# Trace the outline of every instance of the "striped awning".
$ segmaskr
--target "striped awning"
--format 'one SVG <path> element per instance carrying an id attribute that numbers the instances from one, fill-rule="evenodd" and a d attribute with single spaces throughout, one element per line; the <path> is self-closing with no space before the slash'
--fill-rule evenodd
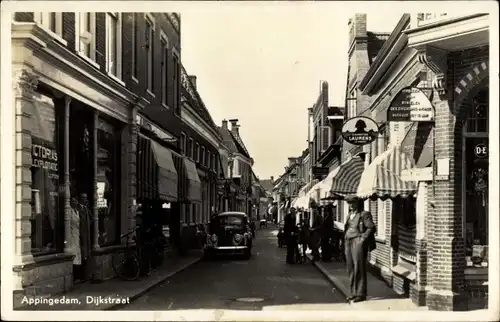
<path id="1" fill-rule="evenodd" d="M 322 185 L 321 198 L 336 199 L 341 199 L 345 196 L 351 194 L 356 194 L 364 167 L 364 161 L 358 154 L 344 162 L 335 169 L 323 180 Z"/>
<path id="2" fill-rule="evenodd" d="M 400 176 L 402 170 L 413 168 L 414 164 L 412 158 L 405 153 L 402 152 L 399 146 L 392 146 L 374 159 L 372 163 L 364 170 L 356 193 L 359 198 L 378 198 L 385 199 L 399 197 L 406 197 L 415 193 L 417 188 L 416 183 L 411 181 L 403 181 Z"/>

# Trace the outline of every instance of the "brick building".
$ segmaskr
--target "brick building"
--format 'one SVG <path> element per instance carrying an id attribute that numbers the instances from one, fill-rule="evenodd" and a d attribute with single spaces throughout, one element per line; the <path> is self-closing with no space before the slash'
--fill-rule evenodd
<path id="1" fill-rule="evenodd" d="M 114 275 L 111 263 L 112 256 L 123 242 L 118 236 L 136 228 L 136 215 L 140 210 L 143 220 L 159 221 L 178 237 L 181 224 L 200 223 L 208 219 L 208 214 L 215 203 L 215 185 L 218 168 L 218 146 L 221 141 L 208 112 L 197 92 L 195 77 L 188 78 L 180 60 L 180 16 L 174 13 L 106 13 L 80 12 L 48 13 L 18 12 L 13 15 L 12 32 L 12 59 L 13 85 L 16 110 L 16 168 L 11 170 L 21 174 L 16 181 L 16 219 L 14 277 L 16 294 L 53 294 L 67 291 L 73 287 L 75 252 L 71 245 L 68 225 L 72 206 L 71 199 L 86 195 L 91 223 L 89 259 L 84 263 L 93 280 L 105 280 Z M 176 237 L 174 242 L 180 245 L 185 242 Z"/>
<path id="2" fill-rule="evenodd" d="M 414 302 L 434 310 L 450 310 L 471 309 L 486 306 L 488 273 L 488 186 L 487 182 L 488 164 L 487 160 L 488 134 L 488 45 L 488 14 L 473 14 L 457 16 L 420 14 L 413 16 L 405 14 L 380 50 L 374 63 L 370 65 L 356 85 L 357 97 L 357 114 L 370 117 L 380 124 L 381 133 L 377 141 L 363 147 L 366 157 L 366 167 L 361 177 L 358 192 L 359 196 L 372 199 L 364 204 L 372 213 L 377 226 L 377 249 L 370 254 L 370 262 L 395 291 L 410 297 Z M 425 120 L 415 121 L 410 118 L 397 120 L 389 116 L 390 107 L 404 88 L 413 88 L 422 93 L 431 104 L 434 112 L 432 121 Z M 377 169 L 387 168 L 395 175 L 389 185 Z M 365 23 L 358 14 L 355 23 Z"/>

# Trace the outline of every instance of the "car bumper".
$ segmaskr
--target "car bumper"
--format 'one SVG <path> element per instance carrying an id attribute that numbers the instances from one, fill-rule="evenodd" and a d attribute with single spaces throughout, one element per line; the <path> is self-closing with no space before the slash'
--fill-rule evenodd
<path id="1" fill-rule="evenodd" d="M 245 252 L 249 247 L 245 245 L 239 246 L 212 246 L 208 245 L 205 249 L 208 251 L 210 251 L 218 253 L 236 253 Z"/>

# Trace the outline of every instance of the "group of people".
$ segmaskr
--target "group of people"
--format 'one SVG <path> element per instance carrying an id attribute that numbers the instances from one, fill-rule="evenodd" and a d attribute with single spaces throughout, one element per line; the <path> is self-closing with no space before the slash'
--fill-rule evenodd
<path id="1" fill-rule="evenodd" d="M 351 195 L 344 198 L 349 208 L 349 214 L 345 221 L 343 233 L 334 229 L 333 212 L 333 205 L 328 205 L 325 209 L 325 217 L 315 216 L 312 229 L 305 220 L 300 225 L 296 225 L 296 209 L 292 207 L 284 219 L 284 230 L 278 238 L 283 238 L 287 246 L 286 264 L 294 264 L 299 259 L 305 259 L 307 247 L 311 249 L 313 261 L 321 260 L 327 262 L 331 261 L 333 256 L 338 255 L 345 261 L 350 281 L 350 288 L 351 294 L 346 300 L 357 302 L 366 300 L 367 292 L 367 268 L 368 252 L 375 248 L 375 226 L 370 212 L 363 210 L 363 201 L 356 196 Z M 302 251 L 298 251 L 301 244 Z M 321 247 L 321 257 L 319 249 Z"/>

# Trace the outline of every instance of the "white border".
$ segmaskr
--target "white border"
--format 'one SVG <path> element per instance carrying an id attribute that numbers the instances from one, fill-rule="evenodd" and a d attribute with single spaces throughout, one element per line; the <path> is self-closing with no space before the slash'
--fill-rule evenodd
<path id="1" fill-rule="evenodd" d="M 229 4 L 222 2 L 165 2 L 155 1 L 147 2 L 129 1 L 125 2 L 105 1 L 100 2 L 94 1 L 77 2 L 73 1 L 40 1 L 18 2 L 1 2 L 2 14 L 2 29 L 1 48 L 2 70 L 0 124 L 2 158 L 0 170 L 1 174 L 1 185 L 2 247 L 2 319 L 31 320 L 121 320 L 125 321 L 142 320 L 178 320 L 259 321 L 267 320 L 284 321 L 332 321 L 336 320 L 423 321 L 455 321 L 496 320 L 498 316 L 499 291 L 498 264 L 499 247 L 491 248 L 490 253 L 489 286 L 489 310 L 465 312 L 394 312 L 380 311 L 364 312 L 360 310 L 351 312 L 339 311 L 257 311 L 199 310 L 164 312 L 145 311 L 141 312 L 96 312 L 92 311 L 66 312 L 12 312 L 12 288 L 9 282 L 12 272 L 12 261 L 13 231 L 8 223 L 12 221 L 14 206 L 9 200 L 14 200 L 14 128 L 14 111 L 12 103 L 11 68 L 10 23 L 13 11 L 43 11 L 52 4 L 60 11 L 71 12 L 77 8 L 92 7 L 95 11 L 104 12 L 115 10 L 119 6 L 121 11 L 132 12 L 156 11 L 161 8 L 182 13 L 204 10 L 209 14 L 210 10 L 230 11 L 235 10 L 246 10 L 258 5 L 266 5 L 266 9 L 293 10 L 299 12 L 304 9 L 324 10 L 328 8 L 337 13 L 350 15 L 355 12 L 368 12 L 375 9 L 381 12 L 389 12 L 395 8 L 403 6 L 406 11 L 422 10 L 422 2 L 307 2 L 260 2 L 236 2 Z M 458 6 L 448 2 L 425 1 L 426 12 L 454 11 L 477 12 L 483 8 L 491 14 L 490 43 L 490 75 L 490 88 L 499 88 L 498 76 L 498 9 L 495 2 L 488 1 L 460 2 Z M 490 91 L 490 130 L 492 134 L 490 138 L 491 151 L 490 160 L 490 200 L 498 200 L 499 157 L 498 92 Z M 499 231 L 498 205 L 490 203 L 490 231 Z M 490 245 L 499 245 L 499 234 L 491 234 L 489 238 Z"/>

